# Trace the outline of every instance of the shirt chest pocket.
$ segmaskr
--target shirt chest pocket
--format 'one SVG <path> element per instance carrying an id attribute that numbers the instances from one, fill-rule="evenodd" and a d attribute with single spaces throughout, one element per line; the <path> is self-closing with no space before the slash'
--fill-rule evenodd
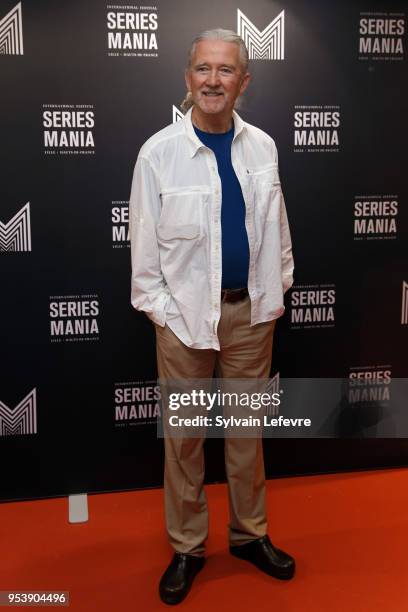
<path id="1" fill-rule="evenodd" d="M 205 229 L 205 220 L 207 216 L 207 212 L 208 204 L 211 192 L 208 186 L 188 186 L 186 187 L 174 187 L 162 189 L 161 194 L 161 199 L 162 207 L 159 222 L 157 228 L 159 235 L 168 240 L 172 237 L 177 238 L 190 238 L 197 235 L 202 235 Z"/>
<path id="2" fill-rule="evenodd" d="M 271 163 L 266 165 L 255 168 L 248 168 L 247 172 L 249 184 L 249 190 L 250 196 L 254 204 L 254 209 L 255 215 L 266 221 L 277 221 L 279 217 L 281 187 L 277 163 Z"/>

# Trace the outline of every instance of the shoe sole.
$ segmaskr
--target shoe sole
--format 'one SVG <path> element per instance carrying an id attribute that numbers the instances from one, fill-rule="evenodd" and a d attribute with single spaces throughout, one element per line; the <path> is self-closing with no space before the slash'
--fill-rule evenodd
<path id="1" fill-rule="evenodd" d="M 289 570 L 285 571 L 285 570 L 281 571 L 277 570 L 267 570 L 263 567 L 259 565 L 254 561 L 238 554 L 230 550 L 230 554 L 235 557 L 242 560 L 246 561 L 251 564 L 264 573 L 280 580 L 289 580 L 294 577 L 296 568 L 295 565 Z"/>

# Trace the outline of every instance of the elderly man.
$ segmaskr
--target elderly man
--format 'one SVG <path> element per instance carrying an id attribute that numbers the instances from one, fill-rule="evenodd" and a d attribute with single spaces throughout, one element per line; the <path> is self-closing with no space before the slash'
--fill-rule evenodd
<path id="1" fill-rule="evenodd" d="M 292 283 L 293 265 L 290 233 L 279 179 L 277 151 L 273 140 L 263 131 L 243 121 L 233 109 L 236 101 L 249 85 L 248 53 L 243 40 L 232 31 L 217 29 L 201 33 L 193 42 L 185 75 L 188 93 L 183 103 L 184 119 L 159 131 L 142 146 L 135 166 L 130 203 L 130 231 L 132 258 L 132 305 L 146 314 L 155 323 L 159 379 L 189 379 L 218 377 L 252 379 L 267 378 L 270 372 L 274 324 L 284 311 L 283 296 Z M 160 583 L 159 594 L 165 603 L 177 604 L 186 596 L 196 575 L 203 567 L 208 525 L 207 505 L 204 487 L 203 438 L 166 436 L 165 441 L 165 510 L 168 535 L 175 554 Z M 231 554 L 252 563 L 269 575 L 282 579 L 291 579 L 295 571 L 294 559 L 272 545 L 267 533 L 262 438 L 225 438 L 225 456 L 230 508 L 229 541 Z"/>

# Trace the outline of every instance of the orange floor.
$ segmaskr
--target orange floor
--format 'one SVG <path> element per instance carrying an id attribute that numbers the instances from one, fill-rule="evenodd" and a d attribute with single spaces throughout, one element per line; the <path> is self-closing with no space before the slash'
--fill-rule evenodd
<path id="1" fill-rule="evenodd" d="M 198 577 L 188 597 L 178 608 L 185 610 L 263 610 L 285 612 L 408 612 L 408 469 L 391 470 L 273 480 L 267 482 L 269 529 L 272 542 L 296 556 L 297 574 L 293 581 L 281 582 L 262 574 L 249 564 L 230 556 L 227 551 L 226 526 L 228 519 L 226 485 L 207 486 L 210 510 L 210 530 L 207 565 Z M 170 610 L 160 601 L 157 592 L 158 579 L 171 557 L 163 525 L 162 490 L 89 495 L 89 523 L 71 525 L 67 519 L 67 498 L 0 504 L 1 542 L 0 590 L 70 590 L 71 603 L 68 610 L 85 612 Z"/>

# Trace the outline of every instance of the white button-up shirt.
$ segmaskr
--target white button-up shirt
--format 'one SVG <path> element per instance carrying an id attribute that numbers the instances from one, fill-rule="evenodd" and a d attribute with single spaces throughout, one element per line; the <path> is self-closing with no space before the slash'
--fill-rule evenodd
<path id="1" fill-rule="evenodd" d="M 221 287 L 222 267 L 221 244 L 221 183 L 214 153 L 199 140 L 191 123 L 191 108 L 181 121 L 168 126 L 152 136 L 141 148 L 134 171 L 129 208 L 129 221 L 132 265 L 131 302 L 136 309 L 143 311 L 159 326 L 167 325 L 184 344 L 192 348 L 220 350 L 217 329 L 221 311 Z M 249 246 L 248 290 L 251 302 L 251 326 L 278 318 L 284 313 L 283 295 L 293 282 L 293 258 L 287 216 L 279 178 L 277 151 L 274 141 L 263 131 L 245 122 L 234 112 L 234 135 L 231 147 L 232 165 L 241 186 L 246 208 L 245 223 Z"/>

